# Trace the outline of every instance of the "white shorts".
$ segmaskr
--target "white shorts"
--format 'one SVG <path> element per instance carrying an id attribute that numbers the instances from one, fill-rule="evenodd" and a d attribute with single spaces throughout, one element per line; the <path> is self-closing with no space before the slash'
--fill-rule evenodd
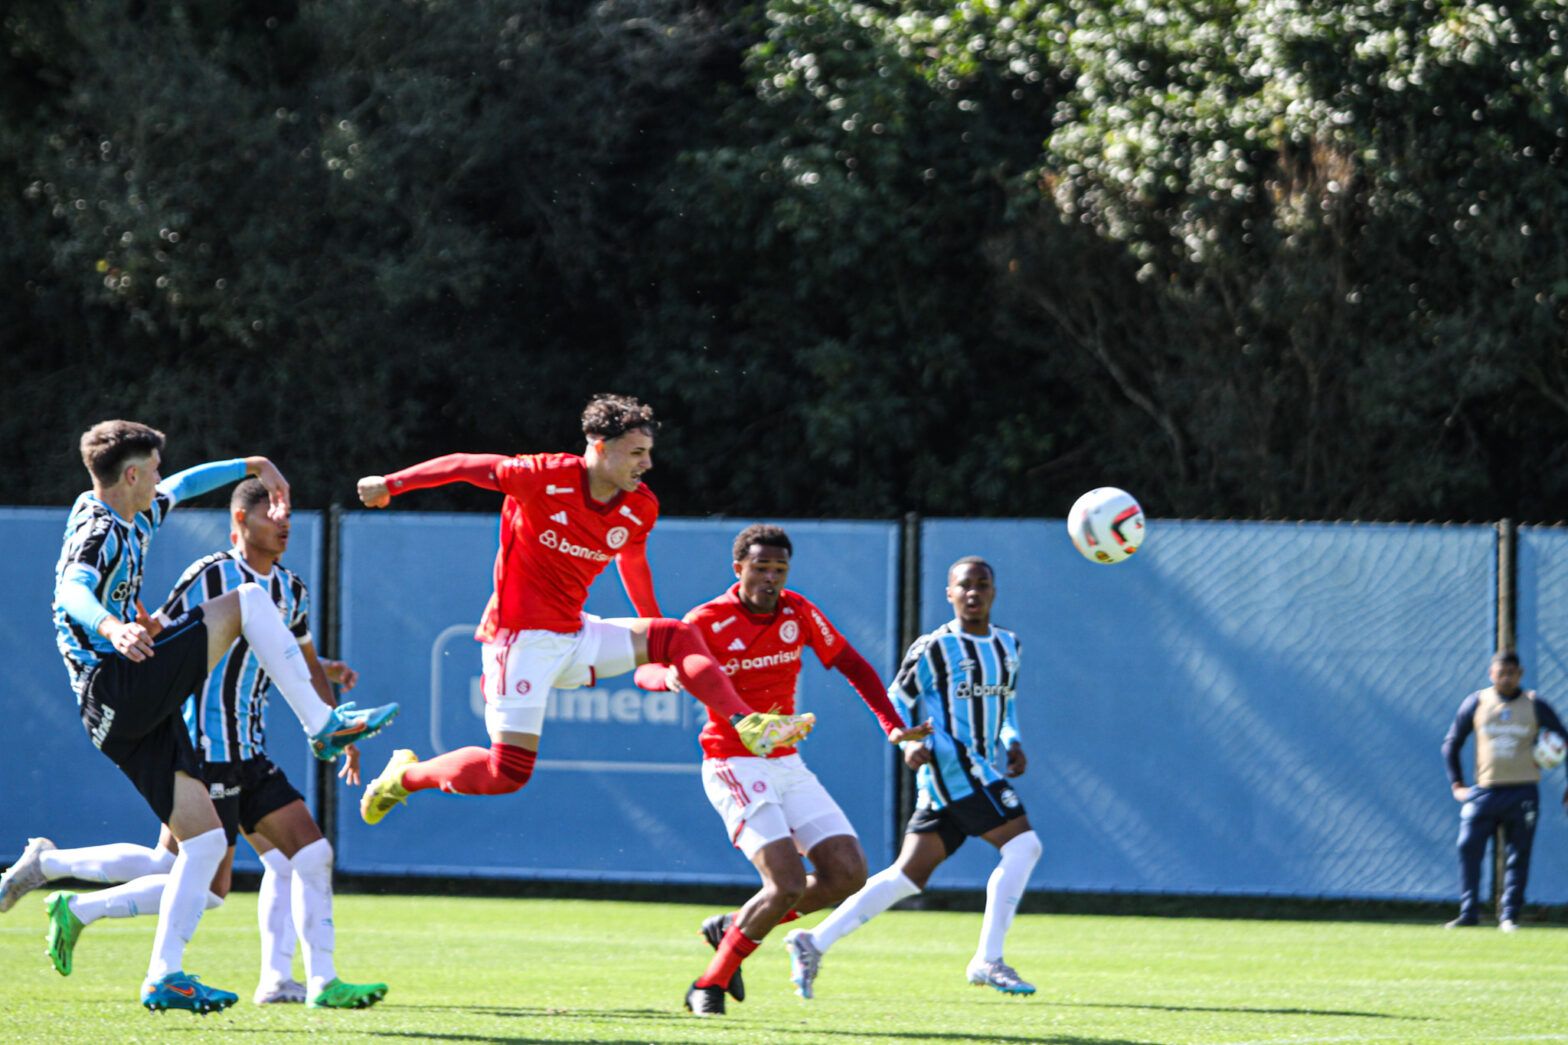
<path id="1" fill-rule="evenodd" d="M 848 819 L 798 754 L 776 758 L 738 757 L 703 760 L 702 777 L 708 799 L 723 820 L 732 843 L 750 860 L 763 846 L 791 836 L 799 852 L 806 854 L 825 838 L 838 835 L 857 836 Z"/>
<path id="2" fill-rule="evenodd" d="M 540 735 L 550 689 L 592 686 L 599 677 L 613 677 L 635 669 L 636 657 L 631 631 L 617 619 L 602 619 L 584 614 L 582 629 L 572 634 L 541 630 L 501 631 L 482 647 L 482 690 L 486 705 L 486 725 L 489 733 L 510 732 Z"/>

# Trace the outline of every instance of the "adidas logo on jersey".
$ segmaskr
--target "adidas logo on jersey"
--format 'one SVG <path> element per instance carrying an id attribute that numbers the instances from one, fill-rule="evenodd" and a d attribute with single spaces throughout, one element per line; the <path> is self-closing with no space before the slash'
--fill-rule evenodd
<path id="1" fill-rule="evenodd" d="M 729 646 L 728 649 L 732 651 L 737 651 L 745 649 L 745 643 L 740 638 L 736 638 Z"/>
<path id="2" fill-rule="evenodd" d="M 562 525 L 567 525 L 569 520 L 567 514 L 564 510 L 550 516 L 550 520 Z"/>

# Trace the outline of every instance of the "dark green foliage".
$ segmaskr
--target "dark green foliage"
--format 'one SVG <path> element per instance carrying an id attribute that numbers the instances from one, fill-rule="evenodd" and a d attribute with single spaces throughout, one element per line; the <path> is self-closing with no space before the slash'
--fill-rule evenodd
<path id="1" fill-rule="evenodd" d="M 649 398 L 667 421 L 653 483 L 670 513 L 794 516 L 1062 514 L 1080 490 L 1110 482 L 1137 491 L 1152 514 L 1555 519 L 1568 513 L 1568 351 L 1564 337 L 1568 14 L 1545 0 L 1499 6 L 1381 0 L 1271 2 L 682 0 L 525 4 L 500 0 L 76 2 L 15 1 L 0 16 L 0 363 L 9 408 L 0 417 L 0 503 L 64 503 L 81 485 L 75 434 L 102 416 L 137 416 L 171 433 L 170 465 L 247 451 L 275 456 L 308 506 L 352 499 L 353 478 L 451 450 L 576 449 L 576 414 L 589 393 L 613 388 Z M 447 490 L 421 505 L 481 507 L 494 497 Z"/>

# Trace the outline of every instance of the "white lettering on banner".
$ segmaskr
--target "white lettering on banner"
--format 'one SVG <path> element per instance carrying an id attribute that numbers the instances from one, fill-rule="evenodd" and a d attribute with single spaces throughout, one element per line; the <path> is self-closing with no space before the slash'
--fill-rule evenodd
<path id="1" fill-rule="evenodd" d="M 801 653 L 799 648 L 754 658 L 731 658 L 722 665 L 722 670 L 728 675 L 733 675 L 738 671 L 774 667 L 800 660 Z"/>
<path id="2" fill-rule="evenodd" d="M 539 536 L 539 540 L 542 545 L 572 557 L 599 562 L 609 562 L 612 556 L 600 551 L 574 544 L 559 535 L 553 530 L 546 530 Z"/>

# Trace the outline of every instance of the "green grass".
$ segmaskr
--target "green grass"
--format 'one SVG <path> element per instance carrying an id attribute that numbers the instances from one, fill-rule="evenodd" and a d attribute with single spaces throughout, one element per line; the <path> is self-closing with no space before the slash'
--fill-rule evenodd
<path id="1" fill-rule="evenodd" d="M 723 1017 L 699 1022 L 680 1008 L 684 991 L 711 954 L 695 930 L 708 907 L 591 901 L 349 895 L 337 899 L 338 965 L 346 980 L 387 980 L 389 999 L 368 1012 L 319 1012 L 249 1003 L 258 968 L 254 894 L 239 893 L 206 917 L 188 953 L 188 969 L 242 996 L 234 1010 L 204 1019 L 181 1013 L 154 1015 L 139 1009 L 135 996 L 151 943 L 153 920 L 103 921 L 87 929 L 77 950 L 74 976 L 62 980 L 43 957 L 43 895 L 38 892 L 0 919 L 0 1040 L 44 1042 L 169 1042 L 205 1037 L 248 1042 L 361 1041 L 502 1042 L 929 1043 L 1235 1043 L 1568 1041 L 1568 928 L 1530 927 L 1510 936 L 1488 929 L 1446 932 L 1435 925 L 1046 915 L 1022 915 L 1009 938 L 1008 959 L 1041 988 L 1033 998 L 1011 998 L 965 984 L 963 973 L 979 928 L 979 915 L 966 912 L 890 912 L 843 941 L 828 955 L 813 1003 L 792 996 L 778 932 L 746 964 L 749 998 Z"/>

